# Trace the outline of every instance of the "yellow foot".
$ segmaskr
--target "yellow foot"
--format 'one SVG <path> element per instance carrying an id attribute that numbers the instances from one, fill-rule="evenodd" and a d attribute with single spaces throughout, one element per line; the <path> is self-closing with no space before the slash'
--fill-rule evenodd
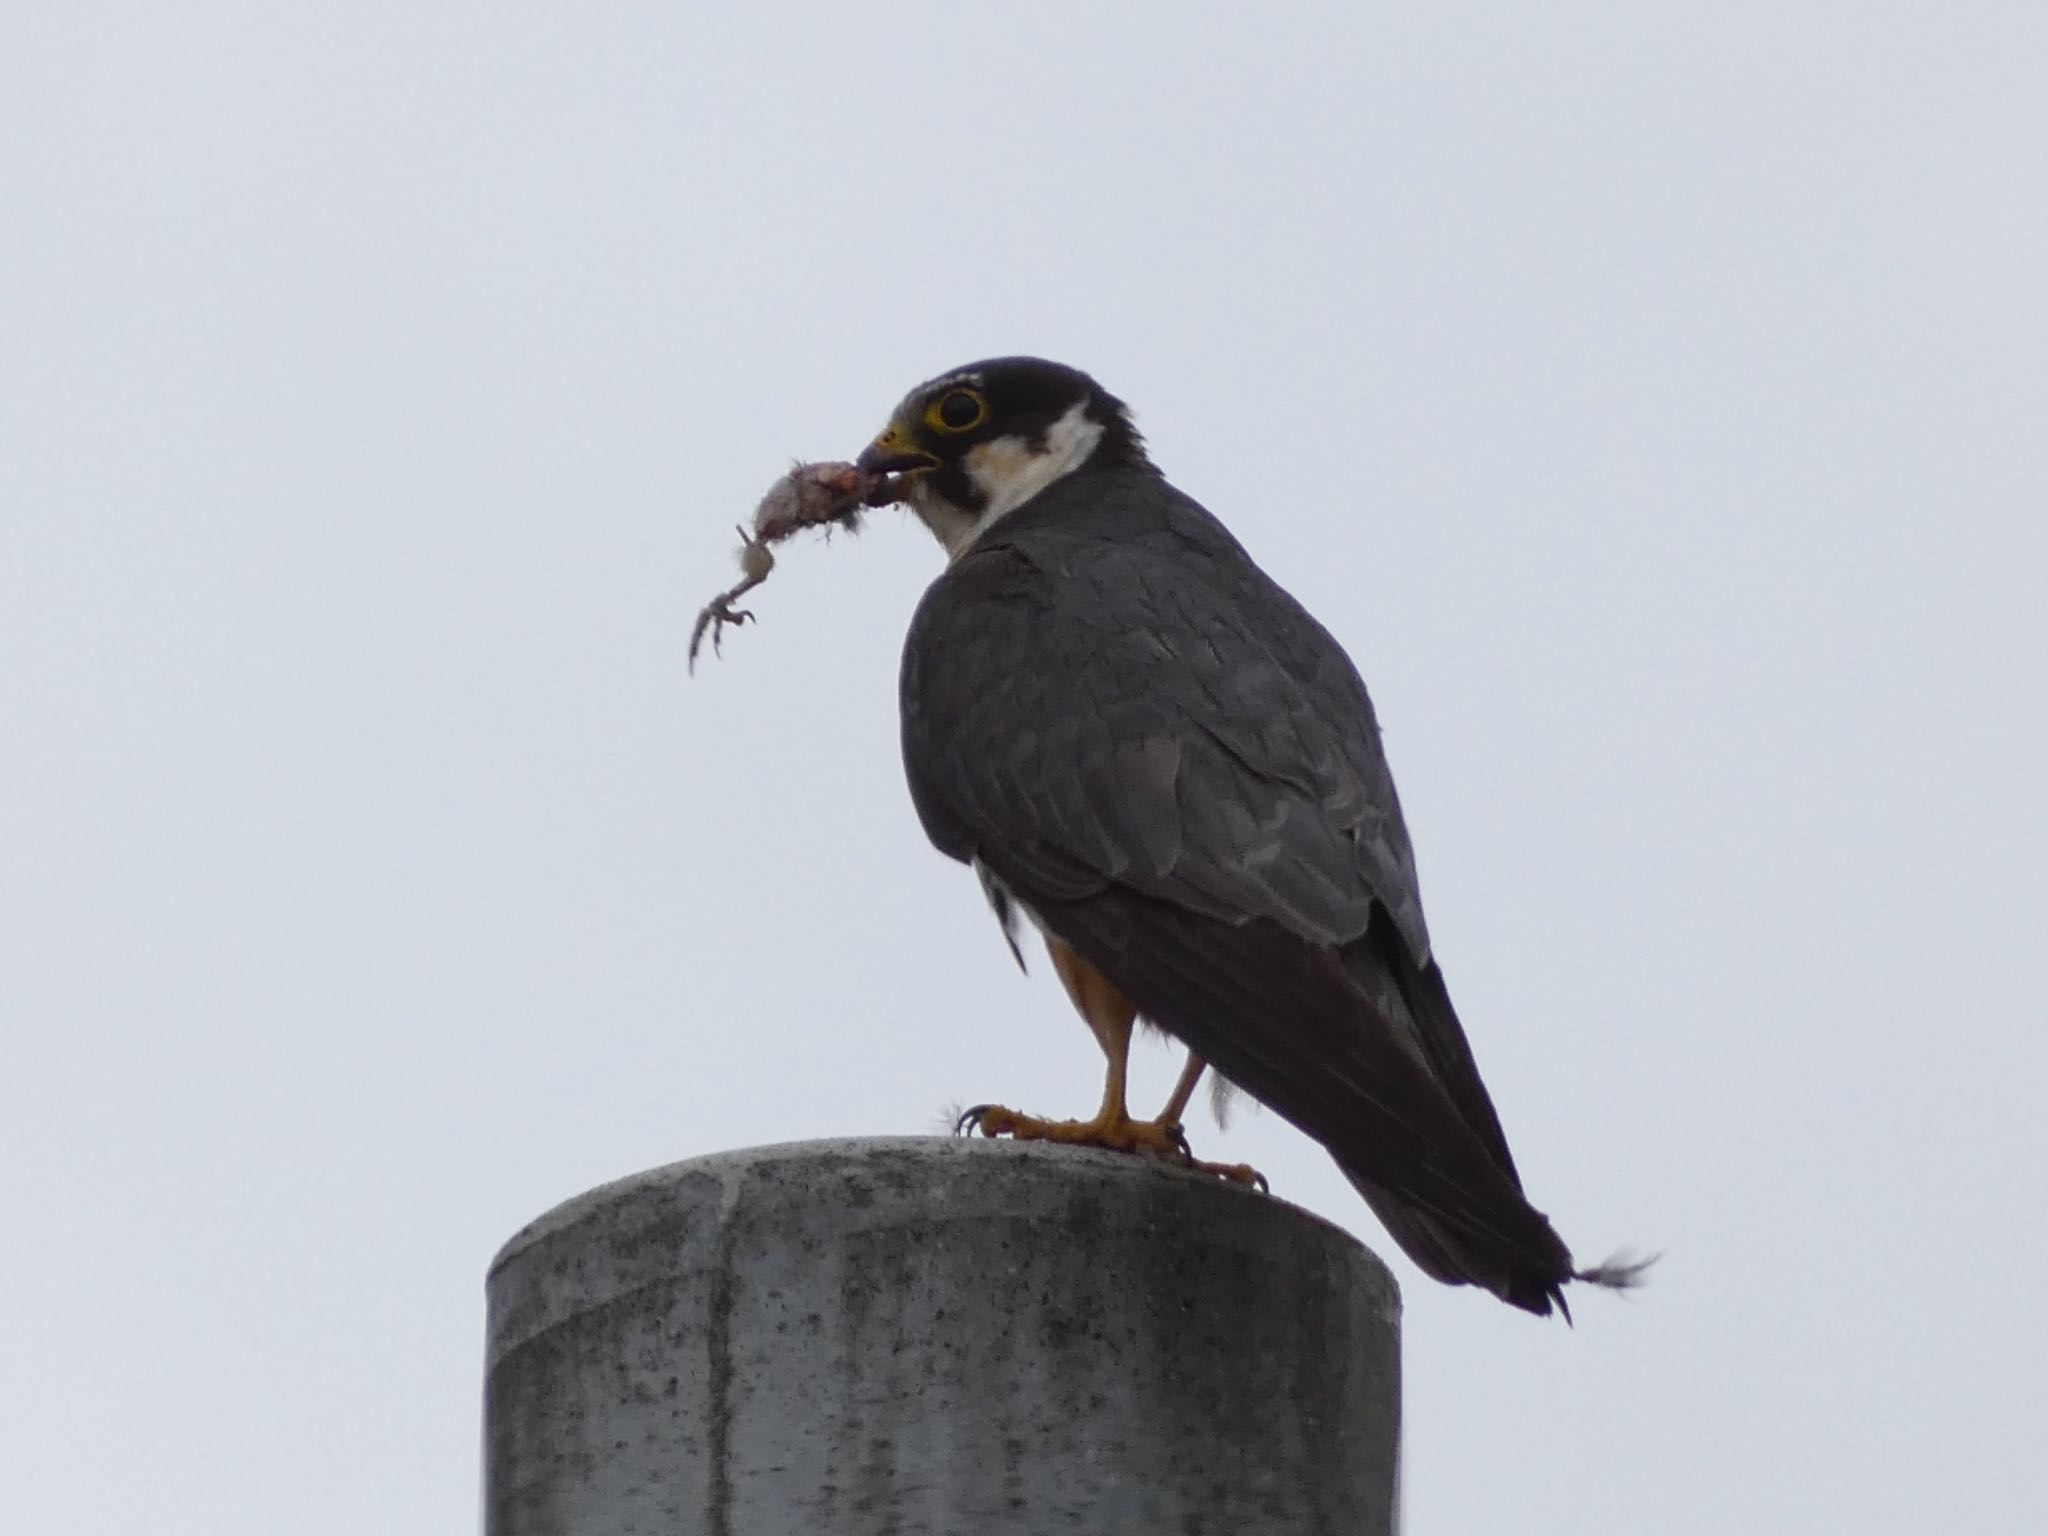
<path id="1" fill-rule="evenodd" d="M 1050 1121 L 995 1105 L 980 1105 L 966 1111 L 956 1123 L 956 1133 L 995 1137 L 1007 1135 L 1019 1141 L 1040 1141 L 1094 1147 L 1152 1158 L 1235 1183 L 1268 1190 L 1264 1176 L 1248 1166 L 1206 1162 L 1193 1159 L 1182 1127 L 1174 1122 L 1133 1120 L 1126 1115 L 1099 1116 L 1089 1121 Z"/>
<path id="2" fill-rule="evenodd" d="M 965 1112 L 957 1123 L 956 1131 L 965 1135 L 977 1131 L 988 1137 L 1007 1135 L 1019 1141 L 1049 1141 L 1062 1144 L 1087 1146 L 1186 1163 L 1189 1159 L 1185 1138 L 1177 1125 L 1134 1120 L 1125 1114 L 1100 1115 L 1089 1121 L 1050 1121 L 994 1105 L 980 1105 Z"/>

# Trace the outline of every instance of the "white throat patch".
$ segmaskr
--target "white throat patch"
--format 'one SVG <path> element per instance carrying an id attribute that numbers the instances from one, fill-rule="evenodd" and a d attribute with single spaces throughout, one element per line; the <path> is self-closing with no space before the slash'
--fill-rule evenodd
<path id="1" fill-rule="evenodd" d="M 959 558 L 991 525 L 1088 460 L 1103 437 L 1104 427 L 1087 416 L 1085 400 L 1076 403 L 1049 428 L 1041 445 L 1017 435 L 1003 436 L 975 446 L 964 457 L 965 474 L 985 499 L 985 506 L 972 513 L 941 500 L 926 487 L 914 489 L 911 504 L 944 545 L 950 560 Z"/>

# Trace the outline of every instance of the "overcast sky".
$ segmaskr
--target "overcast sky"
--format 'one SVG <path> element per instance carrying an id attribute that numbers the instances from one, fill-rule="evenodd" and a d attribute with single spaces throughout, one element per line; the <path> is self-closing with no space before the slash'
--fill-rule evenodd
<path id="1" fill-rule="evenodd" d="M 1316 1148 L 1269 1114 L 1196 1137 L 1386 1253 L 1406 1288 L 1408 1528 L 1463 1533 L 2020 1530 L 2048 1506 L 2043 934 L 2048 934 L 2048 9 L 1999 4 L 582 6 L 11 4 L 0 19 L 0 1504 L 21 1533 L 446 1533 L 475 1523 L 483 1268 L 502 1239 L 554 1202 L 612 1176 L 707 1151 L 814 1136 L 927 1131 L 962 1100 L 1077 1113 L 1095 1103 L 1100 1060 L 1044 967 L 1019 980 L 970 876 L 926 847 L 903 789 L 894 732 L 897 647 L 938 547 L 892 515 L 857 540 L 794 544 L 721 661 L 684 676 L 690 619 L 732 572 L 732 528 L 791 457 L 850 457 L 920 378 L 987 354 L 1028 350 L 1085 367 L 1132 404 L 1166 472 L 1220 515 L 1353 651 L 1379 702 L 1439 952 L 1534 1197 L 1588 1261 L 1626 1242 L 1668 1254 L 1638 1298 L 1583 1297 L 1575 1332 L 1420 1278 Z M 1150 1046 L 1141 1103 L 1175 1064 Z"/>

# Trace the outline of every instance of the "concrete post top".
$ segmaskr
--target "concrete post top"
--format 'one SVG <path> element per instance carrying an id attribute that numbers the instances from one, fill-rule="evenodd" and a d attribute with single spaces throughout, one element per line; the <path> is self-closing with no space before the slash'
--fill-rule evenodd
<path id="1" fill-rule="evenodd" d="M 1207 1176 L 1101 1151 L 929 1137 L 799 1143 L 716 1154 L 634 1175 L 563 1203 L 510 1240 L 488 1275 L 486 1422 L 486 1536 L 598 1536 L 701 1531 L 711 1535 L 1038 1536 L 1053 1530 L 1310 1533 L 1391 1531 L 1399 1419 L 1399 1295 L 1387 1268 L 1348 1234 L 1298 1208 Z"/>
<path id="2" fill-rule="evenodd" d="M 492 1258 L 487 1283 L 493 1294 L 492 1359 L 509 1340 L 501 1336 L 501 1280 L 533 1250 L 574 1234 L 579 1245 L 596 1227 L 616 1240 L 636 1228 L 652 1239 L 682 1207 L 729 1217 L 748 1197 L 800 1191 L 806 1220 L 837 1206 L 850 1224 L 887 1227 L 905 1219 L 925 1224 L 951 1210 L 967 1221 L 1038 1216 L 1054 1220 L 1067 1233 L 1084 1236 L 1088 1219 L 1075 1205 L 1099 1207 L 1099 1218 L 1146 1227 L 1194 1222 L 1219 1234 L 1236 1229 L 1235 1243 L 1276 1250 L 1306 1243 L 1331 1261 L 1361 1270 L 1383 1294 L 1387 1318 L 1399 1321 L 1399 1286 L 1383 1261 L 1351 1234 L 1313 1213 L 1268 1194 L 1164 1164 L 1094 1149 L 941 1135 L 807 1140 L 716 1152 L 628 1175 L 565 1200 L 513 1235 Z M 648 1254 L 647 1279 L 673 1268 L 675 1251 L 658 1243 Z M 634 1281 L 630 1265 L 612 1280 L 628 1288 Z"/>

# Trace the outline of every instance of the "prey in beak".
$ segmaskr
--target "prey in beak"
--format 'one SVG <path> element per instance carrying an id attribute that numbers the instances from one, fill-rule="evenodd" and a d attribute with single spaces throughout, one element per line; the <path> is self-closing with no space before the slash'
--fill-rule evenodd
<path id="1" fill-rule="evenodd" d="M 718 654 L 724 629 L 751 621 L 752 612 L 735 606 L 738 599 L 764 583 L 777 562 L 769 547 L 805 529 L 822 529 L 828 537 L 835 528 L 858 531 L 863 510 L 895 504 L 904 499 L 900 479 L 862 465 L 840 462 L 799 463 L 775 483 L 756 509 L 751 528 L 740 525 L 742 581 L 714 597 L 699 613 L 690 637 L 688 659 L 692 673 L 703 641 L 709 638 Z"/>

